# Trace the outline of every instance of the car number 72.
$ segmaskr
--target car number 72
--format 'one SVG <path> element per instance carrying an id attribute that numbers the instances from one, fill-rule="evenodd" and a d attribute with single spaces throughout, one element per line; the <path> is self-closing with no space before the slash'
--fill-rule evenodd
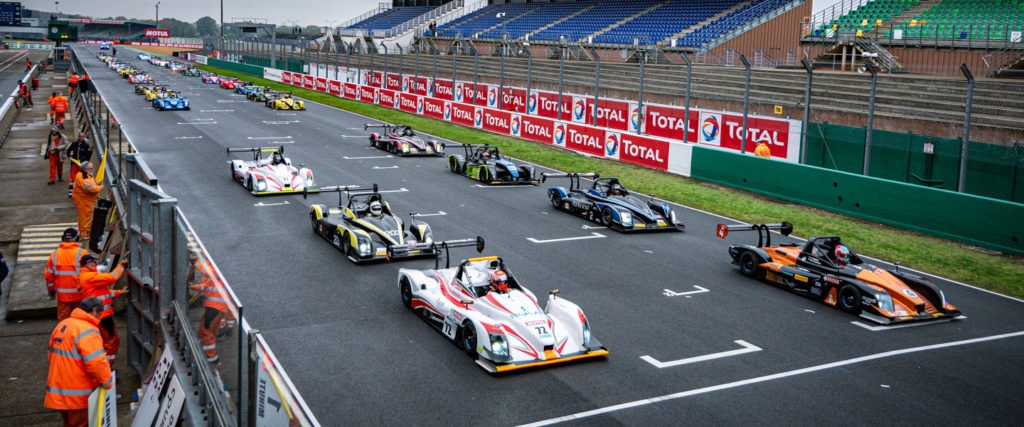
<path id="1" fill-rule="evenodd" d="M 454 339 L 456 333 L 457 327 L 456 323 L 454 318 L 450 317 L 446 317 L 442 327 L 442 333 L 450 339 Z"/>

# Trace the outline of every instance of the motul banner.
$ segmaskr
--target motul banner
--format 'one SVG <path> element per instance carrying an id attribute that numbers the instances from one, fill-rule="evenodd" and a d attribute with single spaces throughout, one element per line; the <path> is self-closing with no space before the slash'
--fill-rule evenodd
<path id="1" fill-rule="evenodd" d="M 507 111 L 511 111 L 519 113 L 526 113 L 526 93 L 525 89 L 504 87 L 501 93 L 501 109 Z"/>
<path id="2" fill-rule="evenodd" d="M 397 91 L 402 90 L 402 82 L 398 74 L 388 73 L 385 78 L 386 89 Z"/>
<path id="3" fill-rule="evenodd" d="M 449 120 L 453 123 L 465 126 L 473 127 L 475 122 L 474 117 L 475 107 L 465 104 L 452 102 L 451 104 L 451 111 Z"/>
<path id="4" fill-rule="evenodd" d="M 685 108 L 681 108 L 650 104 L 645 105 L 645 133 L 654 136 L 672 139 L 682 141 L 684 130 L 686 124 L 684 120 Z M 695 109 L 690 109 L 689 128 L 686 132 L 689 140 L 688 143 L 697 143 L 698 136 L 694 126 L 698 121 L 700 117 L 700 112 Z"/>
<path id="5" fill-rule="evenodd" d="M 574 124 L 566 124 L 565 129 L 564 144 L 565 148 L 575 151 L 603 157 L 605 155 L 604 144 L 605 131 L 587 126 Z"/>
<path id="6" fill-rule="evenodd" d="M 484 130 L 490 131 L 496 133 L 509 134 L 510 130 L 511 113 L 505 111 L 490 109 L 483 109 L 483 122 L 482 126 Z"/>
<path id="7" fill-rule="evenodd" d="M 315 79 L 313 76 L 309 75 L 303 75 L 303 83 L 302 87 L 306 89 L 310 89 L 312 90 L 316 88 L 316 84 Z"/>
<path id="8" fill-rule="evenodd" d="M 604 156 L 608 158 L 661 170 L 667 170 L 668 162 L 669 142 L 652 138 L 645 137 L 623 132 L 606 132 L 604 143 Z"/>
<path id="9" fill-rule="evenodd" d="M 328 80 L 328 93 L 337 96 L 341 96 L 342 90 L 342 82 L 335 80 Z"/>
<path id="10" fill-rule="evenodd" d="M 423 105 L 420 97 L 413 94 L 398 92 L 399 106 L 398 108 L 402 111 L 417 114 L 422 114 Z"/>
<path id="11" fill-rule="evenodd" d="M 161 38 L 168 38 L 170 37 L 168 29 L 161 29 L 149 28 L 144 30 L 144 37 Z"/>
<path id="12" fill-rule="evenodd" d="M 281 79 L 282 83 L 286 84 L 291 85 L 293 80 L 293 76 L 291 72 L 287 71 L 283 71 L 281 77 Z"/>
<path id="13" fill-rule="evenodd" d="M 450 116 L 450 107 L 447 106 L 448 102 L 431 98 L 421 98 L 423 101 L 423 116 L 445 121 L 446 110 Z"/>
<path id="14" fill-rule="evenodd" d="M 528 114 L 537 115 L 542 117 L 558 119 L 558 94 L 550 92 L 538 91 L 531 93 L 531 106 L 532 110 L 528 110 Z M 573 96 L 569 95 L 563 94 L 562 101 L 562 120 L 570 120 L 570 116 L 573 102 Z M 534 95 L 536 95 L 536 102 L 533 101 Z"/>
<path id="15" fill-rule="evenodd" d="M 454 90 L 452 82 L 449 80 L 439 79 L 434 81 L 434 97 L 438 99 L 446 100 L 450 101 L 454 100 Z M 461 88 L 460 90 L 460 99 L 461 97 Z"/>
<path id="16" fill-rule="evenodd" d="M 317 77 L 315 82 L 316 88 L 317 91 L 326 93 L 327 91 L 327 78 L 319 77 Z"/>
<path id="17" fill-rule="evenodd" d="M 348 99 L 356 100 L 360 100 L 360 86 L 354 83 L 343 83 L 343 96 Z"/>
<path id="18" fill-rule="evenodd" d="M 515 131 L 515 117 L 519 117 L 521 121 L 519 127 L 518 135 L 511 132 L 514 136 L 518 136 L 527 140 L 551 145 L 554 141 L 554 134 L 553 129 L 554 121 L 549 119 L 535 117 L 523 115 L 513 115 L 512 127 L 511 131 Z"/>
<path id="19" fill-rule="evenodd" d="M 378 89 L 378 97 L 376 101 L 377 105 L 379 105 L 390 108 L 399 109 L 399 99 L 396 92 L 390 90 L 384 89 Z"/>

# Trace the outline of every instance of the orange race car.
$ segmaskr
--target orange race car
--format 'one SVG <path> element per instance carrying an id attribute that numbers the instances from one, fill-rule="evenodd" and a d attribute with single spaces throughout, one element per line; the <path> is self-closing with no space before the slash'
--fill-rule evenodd
<path id="1" fill-rule="evenodd" d="M 811 237 L 805 244 L 791 244 L 771 245 L 770 230 L 778 230 L 784 235 L 789 235 L 793 228 L 792 224 L 784 222 L 780 224 L 760 224 L 741 226 L 718 225 L 717 234 L 722 240 L 732 231 L 758 231 L 758 245 L 731 245 L 728 250 L 734 264 L 738 265 L 742 274 L 772 283 L 830 306 L 837 306 L 842 310 L 881 324 L 939 319 L 953 319 L 961 315 L 960 311 L 946 300 L 944 293 L 928 279 L 899 269 L 899 264 L 891 271 L 867 263 L 845 245 L 838 236 Z"/>

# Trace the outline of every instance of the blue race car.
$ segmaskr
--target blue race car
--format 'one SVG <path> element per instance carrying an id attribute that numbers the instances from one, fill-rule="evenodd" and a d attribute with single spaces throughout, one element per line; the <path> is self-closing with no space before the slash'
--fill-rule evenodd
<path id="1" fill-rule="evenodd" d="M 571 179 L 569 189 L 562 187 L 552 187 L 547 191 L 552 205 L 556 208 L 622 232 L 657 231 L 683 231 L 686 226 L 677 222 L 675 213 L 666 202 L 656 201 L 652 195 L 644 201 L 631 193 L 614 177 L 602 178 L 594 173 L 542 173 L 542 180 L 558 177 Z M 594 178 L 593 184 L 590 189 L 584 191 L 580 184 L 580 178 Z"/>
<path id="2" fill-rule="evenodd" d="M 169 110 L 190 110 L 190 101 L 176 92 L 171 91 L 161 98 L 154 98 L 152 102 L 152 106 L 160 111 Z"/>

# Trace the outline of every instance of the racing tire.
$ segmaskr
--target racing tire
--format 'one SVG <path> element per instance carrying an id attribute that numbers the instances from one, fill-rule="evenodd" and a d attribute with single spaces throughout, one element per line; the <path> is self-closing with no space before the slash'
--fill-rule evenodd
<path id="1" fill-rule="evenodd" d="M 342 250 L 345 256 L 350 257 L 355 257 L 355 250 L 352 246 L 348 234 L 344 234 L 346 235 L 341 236 L 342 242 L 341 241 L 342 246 Z"/>
<path id="2" fill-rule="evenodd" d="M 761 273 L 760 263 L 755 254 L 750 251 L 745 251 L 740 255 L 739 262 L 739 267 L 742 274 L 749 277 L 759 278 Z"/>
<path id="3" fill-rule="evenodd" d="M 409 278 L 404 275 L 400 281 L 400 291 L 403 304 L 407 309 L 412 309 L 412 298 L 411 283 L 409 283 Z"/>
<path id="4" fill-rule="evenodd" d="M 318 222 L 316 218 L 315 217 L 315 213 L 310 213 L 310 217 L 311 225 L 313 231 L 316 232 L 318 231 Z"/>
<path id="5" fill-rule="evenodd" d="M 448 161 L 449 165 L 449 168 L 452 173 L 460 173 L 460 169 L 458 164 L 458 160 L 454 157 L 449 157 Z"/>
<path id="6" fill-rule="evenodd" d="M 607 227 L 611 227 L 613 219 L 613 214 L 611 208 L 606 206 L 606 207 L 602 208 L 600 217 L 599 218 L 601 224 Z"/>
<path id="7" fill-rule="evenodd" d="M 488 182 L 488 169 L 485 167 L 481 167 L 481 168 L 478 172 L 478 180 L 482 182 Z"/>
<path id="8" fill-rule="evenodd" d="M 472 357 L 476 357 L 477 337 L 476 329 L 474 327 L 471 321 L 467 320 L 462 325 L 460 329 L 459 342 L 462 350 Z"/>
<path id="9" fill-rule="evenodd" d="M 255 192 L 254 188 L 254 184 L 252 178 L 247 179 L 246 188 L 250 193 L 254 193 Z"/>
<path id="10" fill-rule="evenodd" d="M 556 192 L 551 195 L 550 199 L 552 204 L 554 208 L 558 209 L 562 209 L 563 201 L 563 200 L 560 195 Z"/>
<path id="11" fill-rule="evenodd" d="M 859 314 L 861 311 L 861 304 L 862 300 L 860 290 L 854 285 L 848 284 L 845 285 L 839 290 L 837 304 L 841 310 L 853 314 Z"/>

